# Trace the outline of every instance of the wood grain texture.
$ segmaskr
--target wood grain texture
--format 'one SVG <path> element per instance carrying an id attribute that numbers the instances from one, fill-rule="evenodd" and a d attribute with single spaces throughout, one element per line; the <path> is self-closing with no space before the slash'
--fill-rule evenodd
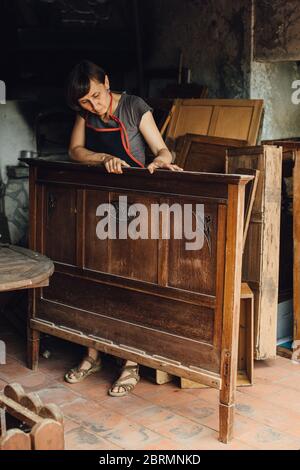
<path id="1" fill-rule="evenodd" d="M 45 332 L 128 359 L 135 360 L 144 365 L 201 382 L 221 389 L 221 404 L 227 404 L 227 392 L 233 401 L 235 384 L 232 374 L 237 362 L 238 329 L 233 326 L 238 322 L 239 304 L 236 299 L 236 292 L 240 293 L 241 275 L 242 231 L 236 221 L 243 221 L 244 187 L 253 176 L 215 174 L 177 173 L 160 170 L 151 175 L 145 170 L 124 169 L 124 175 L 108 175 L 100 165 L 78 165 L 73 163 L 31 162 L 31 169 L 37 165 L 36 184 L 45 188 L 41 195 L 48 222 L 45 228 L 37 217 L 35 230 L 42 235 L 36 240 L 49 240 L 43 245 L 46 255 L 50 249 L 56 261 L 56 270 L 49 286 L 36 294 L 30 324 L 30 331 Z M 99 217 L 99 203 L 114 203 L 109 207 L 117 227 L 123 217 L 130 217 L 127 211 L 115 210 L 119 196 L 127 197 L 128 206 L 142 204 L 149 210 L 153 204 L 166 203 L 181 209 L 187 204 L 195 213 L 196 205 L 204 205 L 204 244 L 195 250 L 187 250 L 184 242 L 189 240 L 184 232 L 184 240 L 176 239 L 173 230 L 181 224 L 173 218 L 169 219 L 170 237 L 163 238 L 164 229 L 161 216 L 158 220 L 159 239 L 98 238 L 95 234 Z M 67 232 L 69 227 L 71 250 L 64 252 L 65 240 L 59 235 Z M 230 439 L 230 428 L 222 420 L 221 439 Z M 229 350 L 231 355 L 229 370 L 224 370 L 223 357 Z M 141 221 L 149 223 L 149 213 L 141 210 Z M 51 212 L 49 216 L 49 194 L 53 195 L 56 203 L 51 203 Z M 31 342 L 38 345 L 38 338 L 31 333 Z M 36 349 L 32 350 L 32 363 L 36 364 Z M 192 215 L 192 228 L 196 228 L 196 218 Z M 48 224 L 52 222 L 59 225 L 56 230 Z M 84 242 L 84 250 L 77 247 Z"/>

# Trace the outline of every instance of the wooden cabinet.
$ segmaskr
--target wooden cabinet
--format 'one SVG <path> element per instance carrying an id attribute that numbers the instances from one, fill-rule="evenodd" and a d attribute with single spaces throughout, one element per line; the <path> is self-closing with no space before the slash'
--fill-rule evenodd
<path id="1" fill-rule="evenodd" d="M 39 333 L 44 332 L 170 373 L 209 385 L 220 390 L 220 439 L 226 443 L 231 438 L 236 377 L 241 277 L 241 265 L 245 184 L 253 177 L 244 175 L 224 175 L 171 172 L 161 169 L 152 175 L 145 169 L 125 169 L 123 175 L 108 174 L 101 166 L 64 162 L 49 162 L 35 159 L 30 161 L 31 247 L 51 257 L 55 262 L 55 272 L 48 288 L 38 290 L 31 296 L 28 343 L 29 361 L 32 368 L 37 368 Z M 182 238 L 173 235 L 183 222 L 171 217 L 164 222 L 164 212 L 156 219 L 152 215 L 152 208 L 163 205 L 184 210 L 187 204 L 195 215 L 196 204 L 203 205 L 203 245 L 195 250 L 186 250 L 187 235 Z M 133 221 L 132 213 L 126 207 L 135 208 L 144 226 L 148 225 L 147 236 L 135 239 L 119 236 L 123 221 L 129 224 Z M 113 218 L 118 236 L 100 239 L 98 230 L 101 217 L 99 207 L 103 208 L 102 204 L 107 204 L 107 214 Z M 127 201 L 127 206 L 120 204 L 120 197 Z"/>

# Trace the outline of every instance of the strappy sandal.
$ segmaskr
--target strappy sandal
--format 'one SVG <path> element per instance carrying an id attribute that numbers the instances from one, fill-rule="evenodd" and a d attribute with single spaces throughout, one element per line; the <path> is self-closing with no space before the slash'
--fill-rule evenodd
<path id="1" fill-rule="evenodd" d="M 129 373 L 125 376 L 118 379 L 108 391 L 108 394 L 113 397 L 122 397 L 126 395 L 133 390 L 135 386 L 136 386 L 140 379 L 139 372 L 138 374 L 139 368 L 138 364 L 137 366 L 124 366 L 121 372 L 125 371 L 129 371 Z M 130 378 L 134 378 L 136 382 L 135 384 L 129 383 L 124 383 L 125 381 L 129 379 Z M 123 391 L 120 391 L 116 392 L 112 390 L 116 387 L 121 388 L 123 388 Z"/>
<path id="2" fill-rule="evenodd" d="M 89 369 L 85 369 L 79 366 L 71 369 L 65 374 L 64 378 L 68 383 L 72 384 L 80 382 L 93 373 L 94 373 L 100 370 L 102 365 L 101 364 L 101 360 L 100 358 L 96 359 L 96 360 L 89 356 L 88 356 L 83 360 L 89 362 L 91 366 Z"/>

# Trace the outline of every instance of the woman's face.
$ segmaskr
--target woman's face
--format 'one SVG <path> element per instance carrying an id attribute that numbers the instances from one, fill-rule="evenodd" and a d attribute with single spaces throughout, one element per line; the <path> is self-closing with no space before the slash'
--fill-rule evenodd
<path id="1" fill-rule="evenodd" d="M 109 84 L 107 76 L 105 79 L 105 83 L 103 84 L 95 80 L 90 80 L 90 89 L 88 93 L 83 97 L 78 100 L 79 105 L 84 109 L 89 111 L 95 114 L 102 115 L 106 114 L 110 103 Z"/>

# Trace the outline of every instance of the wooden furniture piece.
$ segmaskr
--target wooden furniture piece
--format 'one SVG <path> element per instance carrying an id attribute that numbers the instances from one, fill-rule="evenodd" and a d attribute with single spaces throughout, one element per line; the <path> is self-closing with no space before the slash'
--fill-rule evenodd
<path id="1" fill-rule="evenodd" d="M 227 443 L 232 436 L 236 379 L 237 356 L 245 184 L 253 178 L 242 175 L 226 175 L 183 173 L 159 170 L 152 175 L 145 169 L 125 169 L 123 175 L 108 174 L 100 165 L 47 161 L 32 158 L 30 165 L 30 246 L 55 260 L 56 269 L 49 287 L 36 290 L 32 293 L 28 360 L 31 368 L 36 369 L 38 365 L 39 334 L 44 332 L 170 373 L 209 385 L 220 390 L 220 440 Z M 176 204 L 181 208 L 186 204 L 204 204 L 204 246 L 199 250 L 186 250 L 186 239 L 166 238 L 167 229 L 162 218 L 153 225 L 162 234 L 156 239 L 99 239 L 95 233 L 100 219 L 97 210 L 102 203 L 110 203 L 109 212 L 119 225 L 128 212 L 117 207 L 119 196 L 127 196 L 128 205 L 143 203 L 148 210 L 142 221 L 147 222 L 152 204 Z"/>
<path id="2" fill-rule="evenodd" d="M 247 145 L 247 141 L 242 141 L 242 140 L 208 136 L 188 133 L 184 136 L 181 151 L 176 157 L 175 163 L 186 171 L 208 172 L 217 173 L 225 173 L 226 165 L 226 149 L 232 147 L 239 147 Z"/>
<path id="3" fill-rule="evenodd" d="M 53 404 L 44 405 L 37 394 L 33 393 L 26 394 L 21 386 L 16 383 L 6 385 L 0 396 L 0 413 L 1 417 L 0 436 L 0 450 L 64 450 L 64 435 L 63 416 L 57 405 Z M 15 422 L 27 426 L 27 433 L 16 427 L 7 429 L 7 422 L 10 417 L 13 417 Z"/>
<path id="4" fill-rule="evenodd" d="M 54 266 L 51 260 L 40 254 L 24 248 L 13 245 L 5 244 L 0 244 L 0 292 L 5 292 L 14 290 L 35 288 L 49 285 L 49 278 L 52 274 L 54 270 Z"/>
<path id="5" fill-rule="evenodd" d="M 248 171 L 250 169 L 258 169 L 260 173 L 247 238 L 243 255 L 242 280 L 248 283 L 254 295 L 255 341 L 255 359 L 270 359 L 276 357 L 276 341 L 278 297 L 279 257 L 280 222 L 281 188 L 282 156 L 282 148 L 270 145 L 246 147 L 227 150 L 227 170 L 229 174 L 235 173 L 237 169 L 244 168 Z"/>
<path id="6" fill-rule="evenodd" d="M 226 161 L 227 149 L 231 147 L 240 147 L 246 144 L 245 142 L 233 139 L 228 139 L 191 134 L 187 134 L 184 139 L 183 147 L 175 162 L 185 170 L 203 172 L 208 171 L 225 173 L 226 168 Z M 253 347 L 254 329 L 254 309 L 253 305 L 254 301 L 253 294 L 247 283 L 242 283 L 241 302 L 241 313 L 238 358 L 238 374 L 237 385 L 252 385 L 253 381 L 254 353 Z M 235 172 L 241 174 L 250 174 L 254 177 L 252 181 L 246 185 L 245 203 L 244 229 L 243 238 L 243 247 L 245 246 L 250 220 L 256 192 L 259 175 L 259 170 L 245 169 L 236 169 Z M 183 378 L 180 380 L 181 388 L 199 388 L 202 386 Z M 158 377 L 157 383 L 163 383 L 163 377 Z M 170 381 L 171 377 L 166 376 L 164 381 Z"/>
<path id="7" fill-rule="evenodd" d="M 248 145 L 256 145 L 261 123 L 263 108 L 263 100 L 198 99 L 175 100 L 175 109 L 173 114 L 167 131 L 166 138 L 168 146 L 178 154 L 182 147 L 182 137 L 188 133 L 235 139 L 246 141 Z"/>
<path id="8" fill-rule="evenodd" d="M 286 357 L 289 357 L 299 361 L 300 359 L 300 137 L 296 138 L 279 139 L 262 142 L 265 144 L 271 144 L 281 146 L 283 150 L 283 164 L 282 168 L 283 174 L 283 181 L 285 177 L 292 180 L 290 186 L 292 188 L 286 198 L 288 207 L 282 207 L 282 211 L 291 213 L 292 217 L 292 233 L 286 237 L 284 231 L 281 236 L 285 242 L 285 246 L 290 246 L 289 255 L 292 255 L 293 265 L 292 270 L 284 255 L 284 245 L 282 248 L 281 264 L 280 268 L 284 273 L 284 277 L 291 281 L 286 285 L 282 286 L 286 288 L 292 287 L 293 304 L 294 314 L 294 324 L 293 337 L 294 341 L 292 346 L 293 350 L 293 354 L 283 348 L 277 348 L 278 352 Z M 281 229 L 286 232 L 286 226 Z"/>

